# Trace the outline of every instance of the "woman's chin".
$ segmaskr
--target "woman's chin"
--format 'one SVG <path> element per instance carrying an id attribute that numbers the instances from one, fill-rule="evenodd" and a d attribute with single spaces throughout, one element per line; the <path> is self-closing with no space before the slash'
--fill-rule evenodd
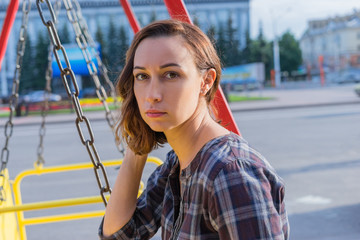
<path id="1" fill-rule="evenodd" d="M 150 125 L 148 124 L 151 129 L 156 132 L 163 132 L 167 130 L 167 128 L 161 124 L 150 124 Z"/>

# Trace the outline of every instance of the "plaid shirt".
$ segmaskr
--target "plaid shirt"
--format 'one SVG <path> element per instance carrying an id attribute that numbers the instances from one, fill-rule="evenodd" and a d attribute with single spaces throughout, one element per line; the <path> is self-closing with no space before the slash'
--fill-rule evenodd
<path id="1" fill-rule="evenodd" d="M 278 240 L 289 239 L 289 227 L 284 202 L 284 185 L 282 180 L 264 158 L 260 154 L 250 147 L 246 141 L 235 134 L 231 134 L 213 139 L 202 148 L 188 167 L 179 173 L 179 162 L 174 150 L 168 153 L 166 162 L 157 168 L 149 178 L 146 189 L 138 200 L 137 207 L 133 216 L 127 224 L 112 236 L 107 238 L 102 236 L 102 223 L 99 230 L 99 234 L 102 239 L 150 239 L 156 232 L 160 226 L 162 230 L 162 239 L 207 239 Z"/>

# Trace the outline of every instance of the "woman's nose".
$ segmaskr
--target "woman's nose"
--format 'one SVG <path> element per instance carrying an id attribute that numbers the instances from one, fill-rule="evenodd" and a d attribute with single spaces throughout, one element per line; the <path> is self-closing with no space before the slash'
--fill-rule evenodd
<path id="1" fill-rule="evenodd" d="M 162 100 L 161 85 L 158 79 L 154 78 L 152 78 L 146 90 L 147 94 L 146 100 L 151 103 L 158 102 L 159 102 Z"/>

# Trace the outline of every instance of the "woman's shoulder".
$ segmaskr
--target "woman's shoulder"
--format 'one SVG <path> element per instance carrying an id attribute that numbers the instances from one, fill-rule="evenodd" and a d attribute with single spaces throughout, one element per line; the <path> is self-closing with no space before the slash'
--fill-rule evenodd
<path id="1" fill-rule="evenodd" d="M 208 175 L 210 179 L 214 180 L 220 172 L 225 173 L 233 172 L 235 173 L 259 171 L 270 173 L 270 175 L 276 175 L 275 171 L 263 155 L 250 146 L 246 140 L 242 137 L 233 133 L 221 137 L 209 142 L 202 150 L 200 155 L 201 163 L 199 169 L 203 168 L 203 172 Z"/>

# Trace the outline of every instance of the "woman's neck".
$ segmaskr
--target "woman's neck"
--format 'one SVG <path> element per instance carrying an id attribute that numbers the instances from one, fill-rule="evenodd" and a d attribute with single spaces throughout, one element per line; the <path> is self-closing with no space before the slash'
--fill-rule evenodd
<path id="1" fill-rule="evenodd" d="M 207 108 L 203 109 L 195 112 L 193 116 L 181 125 L 175 129 L 165 132 L 166 137 L 170 145 L 178 156 L 181 170 L 185 169 L 191 162 L 194 158 L 198 152 L 206 143 L 212 139 L 229 133 L 229 131 L 224 128 L 214 121 L 209 114 Z"/>

